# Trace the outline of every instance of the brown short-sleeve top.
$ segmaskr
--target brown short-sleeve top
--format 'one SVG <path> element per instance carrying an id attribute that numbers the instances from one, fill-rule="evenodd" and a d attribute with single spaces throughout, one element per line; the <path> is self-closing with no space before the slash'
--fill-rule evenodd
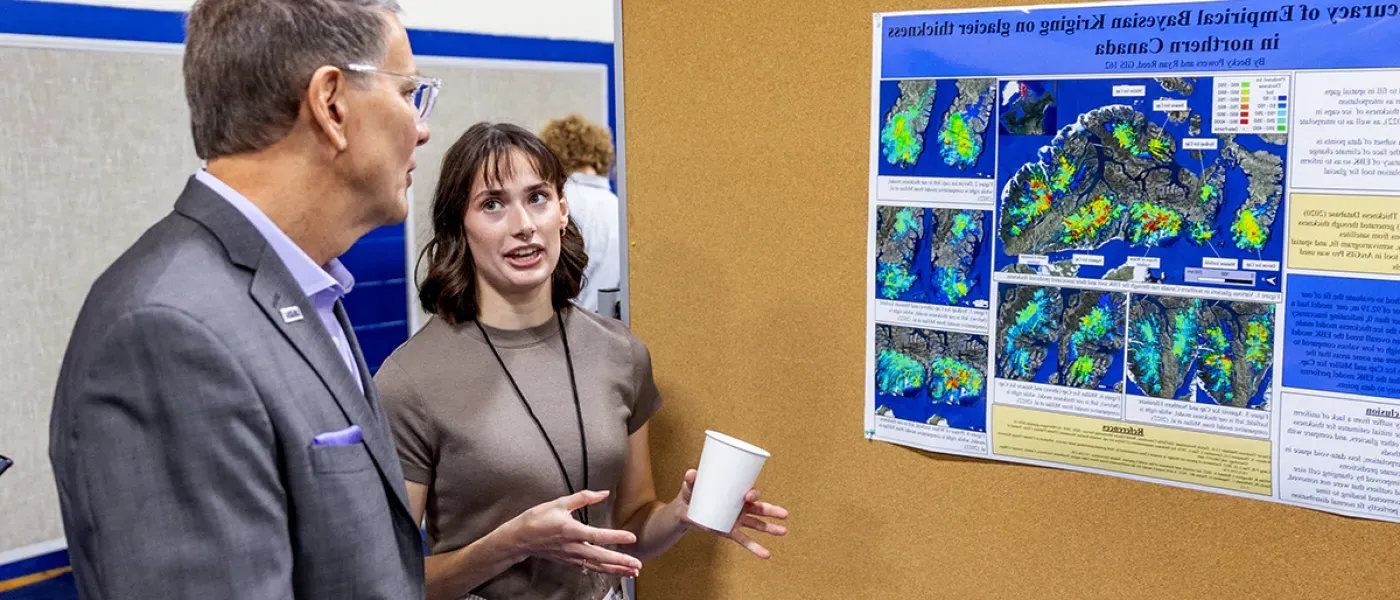
<path id="1" fill-rule="evenodd" d="M 435 554 L 465 547 L 531 507 L 569 494 L 551 450 L 474 323 L 453 326 L 435 317 L 387 359 L 374 379 L 392 427 L 405 478 L 429 486 L 425 516 L 429 550 Z M 572 306 L 561 312 L 575 371 L 587 440 L 589 489 L 616 491 L 625 465 L 628 436 L 643 426 L 661 405 L 646 346 L 621 323 Z M 576 489 L 582 486 L 583 468 L 578 425 L 558 321 L 553 318 L 541 326 L 520 330 L 485 329 L 536 416 L 551 438 Z M 472 592 L 488 599 L 573 599 L 589 584 L 578 567 L 530 557 Z M 591 525 L 611 528 L 612 497 L 588 509 Z"/>

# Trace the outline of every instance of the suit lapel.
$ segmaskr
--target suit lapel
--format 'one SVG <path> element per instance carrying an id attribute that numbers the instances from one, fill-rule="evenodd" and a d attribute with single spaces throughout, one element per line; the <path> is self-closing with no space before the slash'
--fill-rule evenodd
<path id="1" fill-rule="evenodd" d="M 334 310 L 335 315 L 348 340 L 364 389 L 364 397 L 369 407 L 376 417 L 371 424 L 379 427 L 378 435 L 366 439 L 376 457 L 385 457 L 381 465 L 381 470 L 385 475 L 388 485 L 399 499 L 405 510 L 411 515 L 411 511 L 404 486 L 401 467 L 399 466 L 396 448 L 390 443 L 392 436 L 387 421 L 381 410 L 375 386 L 352 326 L 341 302 L 337 301 Z"/>
<path id="2" fill-rule="evenodd" d="M 355 361 L 360 380 L 363 384 L 364 394 L 373 412 L 378 415 L 380 410 L 377 395 L 377 391 L 371 383 L 372 375 L 369 370 L 357 338 L 342 302 L 338 300 L 334 306 L 334 315 L 345 334 Z"/>
<path id="3" fill-rule="evenodd" d="M 348 421 L 361 427 L 363 439 L 377 468 L 405 512 L 409 511 L 405 493 L 400 489 L 403 484 L 392 480 L 398 458 L 384 428 L 372 409 L 366 395 L 361 392 L 331 340 L 330 335 L 305 296 L 271 247 L 266 246 L 249 292 L 266 315 L 312 367 L 329 390 Z M 282 310 L 295 306 L 300 312 L 301 319 L 286 318 Z M 364 364 L 355 344 L 356 365 Z M 371 389 L 372 383 L 366 375 L 364 382 L 367 389 Z M 345 323 L 347 336 L 354 335 Z"/>
<path id="4" fill-rule="evenodd" d="M 351 343 L 366 392 L 362 393 L 311 304 L 277 254 L 252 224 L 231 204 L 192 176 L 176 204 L 175 211 L 200 223 L 221 241 L 232 263 L 254 271 L 249 294 L 267 317 L 316 372 L 347 419 L 361 428 L 364 441 L 379 472 L 405 514 L 411 518 L 400 468 L 390 433 L 382 417 L 376 414 L 377 399 L 373 394 L 373 383 L 367 372 L 351 327 L 337 303 L 337 315 Z"/>

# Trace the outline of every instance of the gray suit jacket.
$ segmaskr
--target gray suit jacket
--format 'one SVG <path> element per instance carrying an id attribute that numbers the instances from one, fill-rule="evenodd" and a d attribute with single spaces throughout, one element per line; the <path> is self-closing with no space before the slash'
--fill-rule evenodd
<path id="1" fill-rule="evenodd" d="M 73 568 L 81 595 L 87 599 L 362 598 L 421 598 L 423 594 L 423 544 L 410 514 L 395 445 L 343 308 L 335 307 L 354 350 L 367 393 L 361 393 L 305 295 L 263 236 L 230 204 L 192 177 L 171 214 L 152 227 L 94 283 L 76 324 L 60 373 L 52 412 L 50 450 Z M 363 444 L 313 447 L 313 436 L 353 425 L 362 428 Z M 298 305 L 304 318 L 287 323 L 280 309 Z"/>

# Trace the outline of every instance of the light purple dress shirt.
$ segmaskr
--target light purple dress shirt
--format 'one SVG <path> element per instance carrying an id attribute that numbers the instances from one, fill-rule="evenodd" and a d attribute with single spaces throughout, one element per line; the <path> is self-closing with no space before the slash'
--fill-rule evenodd
<path id="1" fill-rule="evenodd" d="M 352 289 L 354 278 L 338 259 L 331 259 L 325 266 L 319 266 L 255 205 L 244 196 L 205 170 L 201 169 L 194 174 L 197 179 L 233 205 L 263 236 L 290 272 L 330 334 L 336 348 L 362 392 L 364 385 L 345 332 L 334 313 L 334 304 Z"/>

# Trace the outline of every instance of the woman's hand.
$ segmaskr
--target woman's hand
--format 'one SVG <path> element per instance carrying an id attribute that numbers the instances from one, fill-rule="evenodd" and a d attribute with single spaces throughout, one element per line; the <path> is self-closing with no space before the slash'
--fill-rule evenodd
<path id="1" fill-rule="evenodd" d="M 771 552 L 747 536 L 742 530 L 746 528 L 776 536 L 785 536 L 788 532 L 787 526 L 763 521 L 758 517 L 764 517 L 785 520 L 789 517 L 789 512 L 783 507 L 759 501 L 759 492 L 755 489 L 749 490 L 745 496 L 745 503 L 732 529 L 726 533 L 716 532 L 695 523 L 684 516 L 688 509 L 697 473 L 696 469 L 689 469 L 684 477 L 684 484 L 676 500 L 680 505 L 682 521 L 686 526 L 710 532 L 732 540 L 762 559 L 771 558 Z"/>
<path id="2" fill-rule="evenodd" d="M 609 493 L 587 490 L 533 507 L 502 526 L 505 542 L 515 549 L 521 560 L 528 555 L 583 567 L 596 572 L 624 577 L 636 577 L 642 563 L 635 557 L 607 549 L 602 546 L 634 544 L 637 536 L 628 531 L 604 529 L 587 526 L 572 517 L 573 512 L 602 501 L 608 497 Z"/>

